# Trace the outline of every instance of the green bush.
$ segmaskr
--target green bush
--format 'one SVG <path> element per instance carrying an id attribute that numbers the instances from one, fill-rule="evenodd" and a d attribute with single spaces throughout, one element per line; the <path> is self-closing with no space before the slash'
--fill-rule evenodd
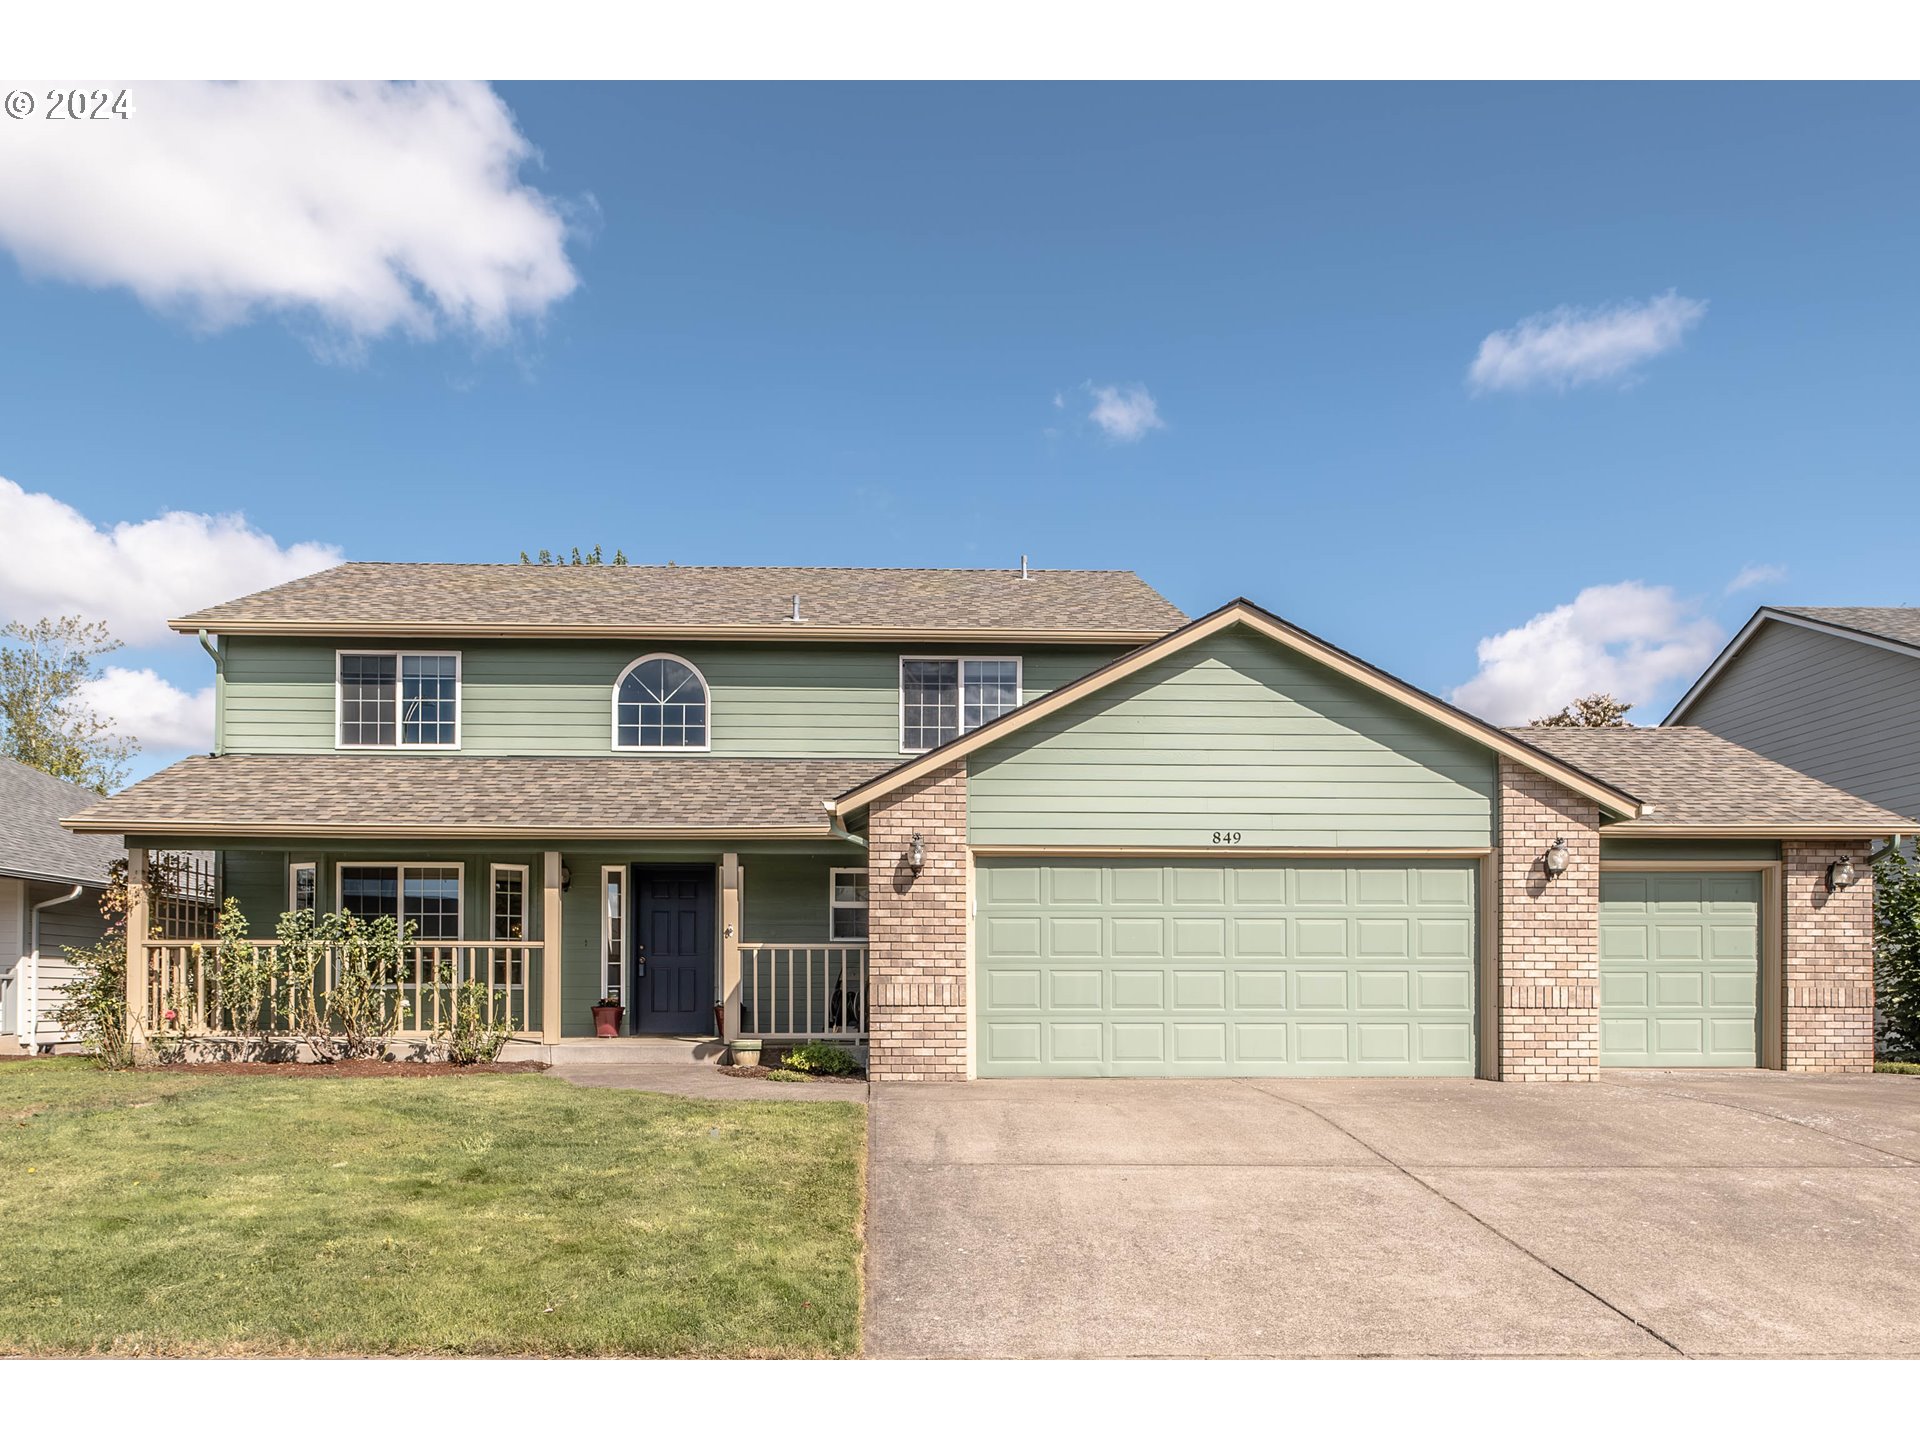
<path id="1" fill-rule="evenodd" d="M 494 1002 L 485 983 L 470 979 L 459 986 L 452 1000 L 448 1025 L 434 1033 L 433 1041 L 453 1065 L 468 1065 L 490 1063 L 495 1060 L 512 1033 L 510 1021 Z"/>
<path id="2" fill-rule="evenodd" d="M 813 1042 L 790 1051 L 781 1062 L 786 1068 L 808 1074 L 841 1076 L 855 1074 L 860 1067 L 851 1052 L 839 1046 L 825 1042 Z"/>
<path id="3" fill-rule="evenodd" d="M 1875 864 L 1875 984 L 1879 1023 L 1876 1049 L 1880 1058 L 1898 1061 L 1920 1061 L 1920 867 L 1894 847 L 1885 852 Z"/>

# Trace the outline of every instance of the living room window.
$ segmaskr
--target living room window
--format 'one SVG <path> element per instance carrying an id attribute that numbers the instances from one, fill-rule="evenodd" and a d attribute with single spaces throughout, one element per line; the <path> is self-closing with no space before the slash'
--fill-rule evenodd
<path id="1" fill-rule="evenodd" d="M 337 748 L 459 748 L 460 657 L 458 653 L 344 652 L 337 653 Z"/>
<path id="2" fill-rule="evenodd" d="M 692 664 L 672 655 L 650 655 L 635 661 L 622 673 L 615 686 L 613 747 L 620 750 L 663 751 L 704 751 L 709 749 L 709 691 L 702 675 Z"/>
<path id="3" fill-rule="evenodd" d="M 462 866 L 455 864 L 341 864 L 338 869 L 340 908 L 366 920 L 391 915 L 403 926 L 412 921 L 417 942 L 453 941 L 461 938 L 461 912 Z"/>
<path id="4" fill-rule="evenodd" d="M 868 937 L 868 871 L 864 868 L 833 868 L 830 873 L 830 894 L 829 899 L 830 939 L 835 942 L 864 942 Z"/>
<path id="5" fill-rule="evenodd" d="M 1020 659 L 1012 657 L 959 658 L 908 656 L 900 661 L 901 750 L 909 753 L 933 749 L 1017 707 L 1021 702 L 1022 675 Z"/>

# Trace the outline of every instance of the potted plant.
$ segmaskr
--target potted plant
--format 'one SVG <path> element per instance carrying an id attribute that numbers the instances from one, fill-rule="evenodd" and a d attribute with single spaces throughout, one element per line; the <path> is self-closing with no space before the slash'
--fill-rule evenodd
<path id="1" fill-rule="evenodd" d="M 755 1066 L 760 1063 L 762 1051 L 762 1040 L 757 1037 L 741 1037 L 731 1042 L 731 1057 L 733 1064 L 743 1066 Z"/>
<path id="2" fill-rule="evenodd" d="M 596 1038 L 615 1038 L 619 1036 L 624 1007 L 619 997 L 608 995 L 597 1000 L 592 1007 Z"/>

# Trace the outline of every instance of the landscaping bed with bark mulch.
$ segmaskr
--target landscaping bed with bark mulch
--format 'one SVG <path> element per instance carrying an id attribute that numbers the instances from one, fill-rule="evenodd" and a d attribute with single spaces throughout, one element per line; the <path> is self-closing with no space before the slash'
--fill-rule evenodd
<path id="1" fill-rule="evenodd" d="M 762 1079 L 775 1078 L 791 1082 L 835 1084 L 864 1084 L 868 1081 L 864 1071 L 842 1076 L 806 1074 L 782 1068 L 759 1065 L 728 1065 L 719 1067 L 725 1074 L 744 1079 Z"/>

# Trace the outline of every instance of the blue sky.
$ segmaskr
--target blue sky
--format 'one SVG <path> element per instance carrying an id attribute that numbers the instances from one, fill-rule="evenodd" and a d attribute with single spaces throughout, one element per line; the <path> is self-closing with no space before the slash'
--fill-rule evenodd
<path id="1" fill-rule="evenodd" d="M 0 124 L 0 429 L 0 475 L 110 531 L 102 541 L 9 521 L 43 578 L 0 583 L 8 617 L 61 608 L 59 567 L 84 580 L 114 527 L 174 511 L 243 515 L 254 535 L 187 525 L 167 551 L 211 600 L 315 562 L 311 542 L 363 559 L 511 560 L 522 547 L 601 543 L 643 561 L 905 565 L 1132 567 L 1194 614 L 1241 593 L 1439 694 L 1473 683 L 1488 636 L 1496 673 L 1460 697 L 1503 719 L 1604 683 L 1631 692 L 1651 721 L 1757 603 L 1910 603 L 1920 198 L 1908 180 L 1920 109 L 1913 87 L 1865 86 L 502 86 L 456 105 L 479 138 L 448 146 L 446 192 L 428 183 L 445 130 L 368 91 L 313 105 L 257 94 L 246 126 L 211 111 L 229 102 L 151 90 L 124 128 L 71 155 L 31 154 L 53 131 Z M 134 634 L 126 706 L 160 705 L 143 770 L 180 752 L 197 720 L 152 687 L 197 691 L 210 667 L 193 644 Z M 270 160 L 199 142 L 198 124 L 264 136 Z"/>

